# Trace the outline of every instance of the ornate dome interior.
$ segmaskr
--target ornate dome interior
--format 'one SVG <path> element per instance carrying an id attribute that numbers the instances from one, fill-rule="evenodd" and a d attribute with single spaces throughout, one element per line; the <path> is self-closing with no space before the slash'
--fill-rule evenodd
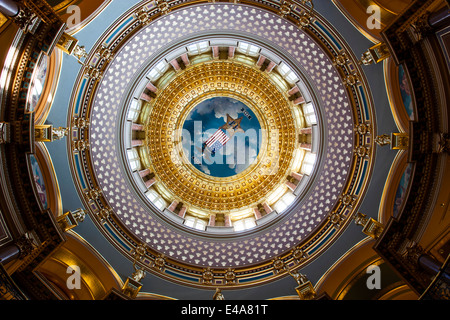
<path id="1" fill-rule="evenodd" d="M 100 300 L 104 299 L 183 300 L 229 299 L 234 300 L 393 300 L 448 299 L 449 186 L 444 182 L 449 173 L 448 103 L 449 65 L 449 6 L 447 1 L 278 1 L 68 1 L 0 0 L 1 74 L 1 119 L 2 204 L 0 208 L 0 255 L 2 299 Z M 368 277 L 374 268 L 380 272 L 381 287 L 370 288 Z M 70 270 L 81 276 L 80 288 L 69 287 Z"/>

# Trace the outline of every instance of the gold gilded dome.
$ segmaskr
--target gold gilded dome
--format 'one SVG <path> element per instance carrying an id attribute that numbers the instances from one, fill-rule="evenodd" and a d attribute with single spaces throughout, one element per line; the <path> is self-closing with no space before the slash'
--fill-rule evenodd
<path id="1" fill-rule="evenodd" d="M 233 61 L 212 61 L 190 67 L 179 74 L 166 87 L 159 91 L 156 98 L 149 107 L 151 110 L 145 124 L 146 128 L 146 149 L 149 155 L 149 166 L 165 189 L 176 199 L 186 205 L 210 212 L 228 212 L 246 207 L 255 207 L 272 191 L 285 181 L 290 172 L 299 129 L 295 125 L 291 108 L 295 107 L 266 74 L 255 68 Z M 195 169 L 183 153 L 181 139 L 183 124 L 191 110 L 201 101 L 217 96 L 232 97 L 242 101 L 254 111 L 260 123 L 263 134 L 261 150 L 255 162 L 242 172 L 234 176 L 223 178 L 207 175 Z"/>

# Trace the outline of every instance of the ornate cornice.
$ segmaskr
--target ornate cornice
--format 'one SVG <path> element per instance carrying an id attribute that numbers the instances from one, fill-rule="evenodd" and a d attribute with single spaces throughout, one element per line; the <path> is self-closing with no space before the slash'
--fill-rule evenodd
<path id="1" fill-rule="evenodd" d="M 9 224 L 10 231 L 21 251 L 14 278 L 17 284 L 22 285 L 28 290 L 35 291 L 36 296 L 54 297 L 34 275 L 33 270 L 40 263 L 56 248 L 64 241 L 64 236 L 54 220 L 53 213 L 43 207 L 35 191 L 35 182 L 31 173 L 30 156 L 35 152 L 34 135 L 34 114 L 26 111 L 27 99 L 33 72 L 37 67 L 37 62 L 40 55 L 51 53 L 64 25 L 61 21 L 57 20 L 44 22 L 38 19 L 34 22 L 32 30 L 19 30 L 8 57 L 10 64 L 4 67 L 2 82 L 1 109 L 2 119 L 11 125 L 11 140 L 6 144 L 1 146 L 3 168 L 2 184 L 8 188 L 9 218 L 13 223 Z M 24 238 L 24 235 L 34 234 L 32 239 Z M 30 283 L 35 283 L 32 289 Z M 34 2 L 33 6 L 39 4 Z"/>
<path id="2" fill-rule="evenodd" d="M 400 214 L 390 219 L 382 236 L 377 243 L 374 248 L 383 258 L 393 266 L 396 270 L 410 285 L 419 294 L 425 290 L 430 280 L 422 273 L 417 271 L 417 263 L 407 258 L 407 247 L 414 242 L 419 242 L 421 233 L 430 214 L 438 178 L 441 170 L 440 163 L 441 156 L 437 153 L 434 138 L 448 119 L 439 119 L 442 107 L 437 98 L 439 94 L 439 88 L 434 86 L 436 76 L 432 73 L 437 71 L 430 63 L 430 58 L 423 43 L 428 39 L 416 35 L 414 29 L 415 25 L 420 23 L 422 16 L 427 15 L 427 10 L 435 1 L 414 1 L 390 26 L 388 26 L 382 33 L 396 64 L 402 64 L 409 74 L 413 95 L 417 109 L 416 120 L 410 123 L 410 136 L 408 161 L 414 163 L 415 167 L 414 175 L 410 183 L 409 195 Z"/>

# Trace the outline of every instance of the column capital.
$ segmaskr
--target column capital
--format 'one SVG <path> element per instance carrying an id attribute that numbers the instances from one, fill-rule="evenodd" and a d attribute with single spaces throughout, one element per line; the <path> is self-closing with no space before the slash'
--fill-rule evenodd
<path id="1" fill-rule="evenodd" d="M 367 215 L 357 212 L 354 216 L 355 223 L 358 225 L 363 226 L 363 233 L 369 236 L 374 239 L 378 239 L 383 231 L 384 229 L 384 225 L 372 218 L 367 217 Z"/>
<path id="2" fill-rule="evenodd" d="M 390 56 L 390 53 L 388 48 L 386 44 L 381 42 L 377 44 L 368 49 L 362 56 L 359 62 L 360 65 L 367 65 L 376 64 L 384 60 Z"/>

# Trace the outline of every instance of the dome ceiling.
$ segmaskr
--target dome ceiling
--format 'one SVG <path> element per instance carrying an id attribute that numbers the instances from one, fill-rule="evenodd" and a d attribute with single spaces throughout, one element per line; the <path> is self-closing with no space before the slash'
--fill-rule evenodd
<path id="1" fill-rule="evenodd" d="M 285 275 L 278 272 L 281 268 L 298 269 L 320 255 L 345 229 L 363 198 L 372 171 L 374 155 L 373 143 L 375 121 L 371 95 L 360 67 L 345 43 L 328 23 L 317 14 L 309 20 L 305 15 L 310 8 L 298 5 L 280 15 L 270 10 L 250 5 L 214 3 L 182 6 L 156 18 L 151 18 L 156 9 L 150 1 L 135 6 L 110 27 L 94 47 L 79 75 L 72 97 L 69 120 L 72 126 L 69 142 L 69 158 L 72 172 L 80 197 L 96 225 L 115 247 L 143 268 L 170 280 L 192 286 L 243 287 L 271 281 Z M 180 133 L 190 113 L 202 102 L 213 97 L 233 98 L 245 104 L 257 118 L 260 126 L 267 131 L 256 161 L 240 173 L 230 177 L 214 177 L 198 170 L 184 158 Z M 231 214 L 244 208 L 257 209 L 296 170 L 295 153 L 300 143 L 301 130 L 306 128 L 304 104 L 308 103 L 312 106 L 317 117 L 315 140 L 318 146 L 314 152 L 316 159 L 313 169 L 303 177 L 301 186 L 292 193 L 296 199 L 282 212 L 273 212 L 269 218 L 257 219 L 255 227 L 238 232 L 228 229 L 222 232 L 209 228 L 202 231 L 185 226 L 185 219 L 171 210 L 157 207 L 148 196 L 149 189 L 156 190 L 155 196 L 187 206 L 187 214 L 199 218 L 202 210 L 208 215 Z M 227 58 L 198 62 L 176 72 L 165 82 L 150 81 L 149 73 L 162 61 L 171 62 L 189 53 L 188 45 L 208 41 L 208 49 L 232 47 L 241 42 L 250 43 L 260 49 L 259 54 L 277 65 L 286 64 L 298 79 L 289 87 L 285 77 L 281 86 L 258 65 Z M 129 151 L 135 149 L 130 134 L 134 124 L 141 125 L 140 129 L 145 133 L 138 167 L 131 167 Z M 140 111 L 141 118 L 130 121 L 128 117 L 133 101 L 140 101 L 144 92 L 153 95 Z M 300 104 L 294 102 L 291 92 L 299 92 L 303 100 Z M 300 121 L 296 120 L 296 113 L 302 114 Z M 153 175 L 142 180 L 149 171 Z"/>
<path id="2" fill-rule="evenodd" d="M 147 133 L 148 152 L 153 160 L 152 165 L 159 181 L 183 202 L 210 212 L 223 212 L 241 208 L 257 203 L 276 185 L 285 180 L 292 161 L 296 139 L 296 132 L 289 102 L 276 87 L 257 70 L 228 61 L 218 61 L 193 67 L 186 70 L 163 89 L 152 106 Z M 215 178 L 210 175 L 193 170 L 189 164 L 181 147 L 182 133 L 183 126 L 193 107 L 197 106 L 200 100 L 215 97 L 234 97 L 243 101 L 258 114 L 264 130 L 260 129 L 254 137 L 249 130 L 248 138 L 262 138 L 263 152 L 249 169 L 227 178 Z M 215 160 L 213 155 L 209 154 L 209 158 L 200 159 L 205 165 Z M 191 156 L 202 157 L 195 149 Z M 233 147 L 233 140 L 225 145 Z M 233 111 L 229 106 L 224 110 Z M 234 133 L 226 133 L 234 137 Z M 246 120 L 240 120 L 245 124 Z M 165 124 L 162 128 L 161 123 Z"/>

